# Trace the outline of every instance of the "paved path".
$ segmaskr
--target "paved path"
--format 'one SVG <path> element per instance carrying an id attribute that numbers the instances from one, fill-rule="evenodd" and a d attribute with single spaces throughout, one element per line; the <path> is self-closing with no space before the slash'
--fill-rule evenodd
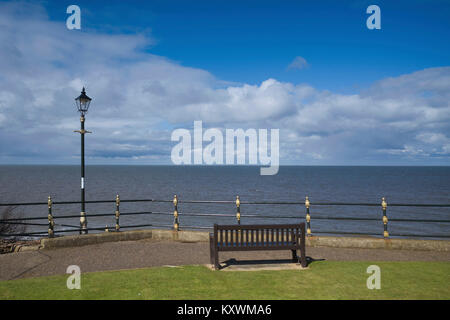
<path id="1" fill-rule="evenodd" d="M 209 244 L 205 242 L 188 243 L 168 241 L 141 240 L 139 241 L 131 241 L 113 242 L 80 247 L 64 248 L 50 250 L 28 251 L 0 255 L 0 280 L 8 280 L 29 277 L 64 274 L 69 265 L 79 265 L 82 272 L 88 272 L 151 267 L 155 266 L 176 265 L 209 264 Z M 308 257 L 316 260 L 323 259 L 327 260 L 356 261 L 445 261 L 450 262 L 450 252 L 418 251 L 369 249 L 327 248 L 329 247 L 311 248 L 307 247 L 306 252 Z M 221 262 L 234 258 L 239 261 L 246 260 L 259 260 L 290 259 L 291 251 L 262 251 L 260 252 L 232 252 L 220 253 L 219 257 Z"/>

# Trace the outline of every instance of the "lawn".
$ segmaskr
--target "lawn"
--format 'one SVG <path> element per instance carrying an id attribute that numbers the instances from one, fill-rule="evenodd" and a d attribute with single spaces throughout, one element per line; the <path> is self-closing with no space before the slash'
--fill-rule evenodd
<path id="1" fill-rule="evenodd" d="M 81 275 L 81 290 L 69 290 L 66 286 L 67 275 L 23 279 L 0 282 L 0 299 L 236 299 L 240 300 L 253 299 L 450 299 L 450 263 L 442 262 L 351 262 L 319 261 L 311 264 L 307 270 L 259 271 L 239 271 L 232 272 L 212 271 L 203 266 L 164 267 L 106 272 L 85 273 Z M 370 274 L 366 273 L 368 265 L 378 265 L 381 270 L 381 289 L 367 290 L 366 282 Z"/>

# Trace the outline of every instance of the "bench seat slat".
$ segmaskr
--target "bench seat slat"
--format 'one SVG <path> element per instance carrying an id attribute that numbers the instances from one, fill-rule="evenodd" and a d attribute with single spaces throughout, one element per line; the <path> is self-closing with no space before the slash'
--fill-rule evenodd
<path id="1" fill-rule="evenodd" d="M 300 246 L 292 244 L 291 245 L 277 246 L 266 246 L 262 245 L 247 247 L 233 247 L 229 246 L 225 247 L 219 249 L 219 251 L 247 251 L 268 250 L 300 250 Z"/>
<path id="2" fill-rule="evenodd" d="M 288 245 L 299 246 L 299 244 L 295 242 L 281 242 L 261 241 L 257 241 L 259 242 L 254 242 L 253 245 L 245 246 L 251 248 L 251 247 L 262 246 L 286 246 Z M 218 244 L 218 248 L 221 249 L 228 247 L 232 248 L 236 247 L 240 247 L 239 242 L 230 242 L 227 244 Z"/>
<path id="3" fill-rule="evenodd" d="M 270 228 L 268 229 L 277 228 L 289 228 L 298 227 L 298 225 L 292 224 L 282 224 L 270 225 L 266 224 L 268 225 L 218 225 L 219 229 L 226 230 L 239 230 L 246 229 L 250 230 L 263 229 Z"/>

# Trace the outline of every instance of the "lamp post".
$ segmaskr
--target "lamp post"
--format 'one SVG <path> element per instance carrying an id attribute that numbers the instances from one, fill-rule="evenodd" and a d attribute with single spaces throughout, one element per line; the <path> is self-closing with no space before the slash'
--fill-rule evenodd
<path id="1" fill-rule="evenodd" d="M 81 115 L 80 120 L 81 125 L 81 129 L 74 131 L 80 133 L 81 137 L 81 201 L 80 224 L 80 234 L 88 234 L 87 225 L 87 221 L 85 207 L 85 172 L 84 149 L 84 137 L 85 133 L 91 133 L 90 131 L 86 131 L 84 126 L 85 120 L 85 116 L 88 111 L 90 103 L 92 99 L 86 95 L 85 88 L 83 87 L 81 94 L 75 99 L 77 108 Z"/>

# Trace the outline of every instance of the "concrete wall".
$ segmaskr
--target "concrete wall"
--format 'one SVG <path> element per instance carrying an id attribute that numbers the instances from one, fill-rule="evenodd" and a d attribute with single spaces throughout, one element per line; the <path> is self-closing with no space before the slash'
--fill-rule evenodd
<path id="1" fill-rule="evenodd" d="M 416 250 L 450 251 L 450 241 L 442 240 L 427 240 L 405 239 L 391 239 L 373 238 L 351 237 L 324 237 L 326 236 L 319 237 L 313 236 L 307 238 L 306 245 L 310 247 L 317 247 L 324 246 L 328 247 L 351 248 L 362 248 L 385 249 Z"/>
<path id="2" fill-rule="evenodd" d="M 74 235 L 50 238 L 41 239 L 41 248 L 47 249 L 51 249 L 63 247 L 70 247 L 87 245 L 118 241 L 137 240 L 147 239 L 152 237 L 153 230 L 149 229 L 150 230 L 139 230 L 120 232 L 108 232 L 92 234 L 82 235 Z"/>
<path id="3" fill-rule="evenodd" d="M 53 238 L 46 238 L 41 240 L 41 248 L 48 249 L 63 247 L 81 246 L 106 242 L 149 239 L 158 240 L 165 240 L 187 242 L 194 242 L 209 241 L 209 233 L 205 231 L 190 231 L 184 230 L 180 231 L 157 229 L 150 229 L 146 230 L 141 230 L 117 232 L 107 232 L 94 234 L 66 236 Z M 307 237 L 306 244 L 309 247 L 321 247 L 319 246 L 346 248 L 366 248 L 389 249 L 417 250 L 450 251 L 450 241 L 444 240 L 426 240 L 404 239 L 387 239 L 363 237 L 337 237 L 313 236 Z"/>

